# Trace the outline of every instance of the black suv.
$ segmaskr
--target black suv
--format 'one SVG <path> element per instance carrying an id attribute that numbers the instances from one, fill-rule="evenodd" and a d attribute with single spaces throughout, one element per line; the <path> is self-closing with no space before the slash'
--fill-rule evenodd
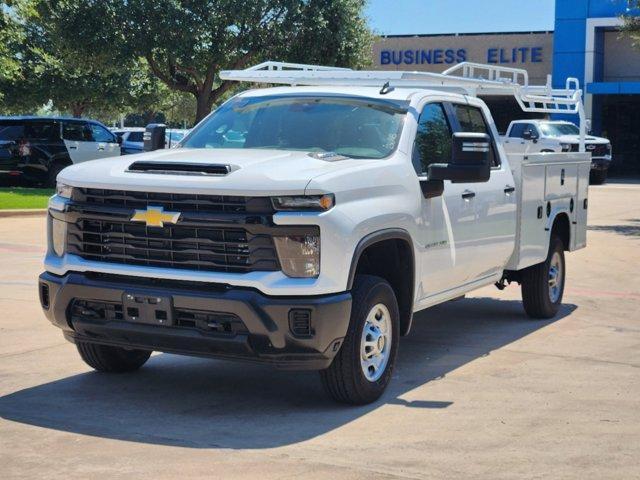
<path id="1" fill-rule="evenodd" d="M 56 176 L 62 169 L 74 163 L 120 155 L 119 139 L 103 125 L 97 121 L 72 118 L 38 117 L 0 117 L 0 179 L 20 179 L 30 183 L 44 184 L 51 187 L 55 186 Z"/>

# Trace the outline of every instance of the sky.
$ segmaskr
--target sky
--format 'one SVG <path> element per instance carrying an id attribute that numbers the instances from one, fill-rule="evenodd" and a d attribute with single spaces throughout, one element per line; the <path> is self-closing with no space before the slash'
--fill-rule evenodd
<path id="1" fill-rule="evenodd" d="M 378 0 L 369 0 L 367 14 L 371 26 L 378 35 L 455 33 L 470 33 L 553 30 L 555 1 L 550 0 Z"/>

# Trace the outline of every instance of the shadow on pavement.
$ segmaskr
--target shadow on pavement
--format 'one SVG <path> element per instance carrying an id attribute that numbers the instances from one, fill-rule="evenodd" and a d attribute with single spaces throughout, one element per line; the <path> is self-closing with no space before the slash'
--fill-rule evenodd
<path id="1" fill-rule="evenodd" d="M 532 321 L 524 315 L 521 302 L 482 298 L 472 298 L 444 304 L 417 314 L 411 334 L 401 340 L 399 358 L 391 385 L 383 397 L 372 405 L 357 407 L 335 404 L 324 395 L 316 372 L 280 372 L 267 367 L 162 354 L 154 356 L 138 373 L 110 375 L 93 372 L 76 375 L 22 390 L 0 398 L 0 416 L 13 421 L 68 432 L 145 443 L 196 448 L 266 448 L 292 444 L 310 439 L 346 424 L 385 404 L 393 404 L 414 408 L 445 409 L 455 402 L 455 398 L 401 399 L 402 395 L 435 379 L 441 378 L 459 367 L 569 315 L 577 307 L 565 304 L 556 318 L 550 321 Z"/>
<path id="2" fill-rule="evenodd" d="M 627 236 L 640 236 L 640 219 L 632 219 L 627 221 L 631 224 L 623 225 L 589 225 L 587 230 L 594 231 L 599 231 L 610 232 L 619 234 Z"/>

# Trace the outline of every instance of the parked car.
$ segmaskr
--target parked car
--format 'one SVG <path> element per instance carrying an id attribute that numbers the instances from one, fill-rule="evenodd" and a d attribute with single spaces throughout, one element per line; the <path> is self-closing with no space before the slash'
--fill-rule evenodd
<path id="1" fill-rule="evenodd" d="M 53 117 L 28 117 L 0 117 L 0 176 L 21 179 L 27 182 L 55 186 L 55 178 L 61 170 L 70 165 L 87 161 L 120 155 L 120 146 L 117 137 L 102 124 L 94 120 Z"/>
<path id="2" fill-rule="evenodd" d="M 189 131 L 188 129 L 166 129 L 166 148 L 175 148 L 178 144 L 185 136 Z"/>
<path id="3" fill-rule="evenodd" d="M 39 288 L 43 312 L 77 348 L 82 359 L 94 369 L 107 372 L 133 371 L 141 367 L 155 350 L 182 354 L 261 362 L 282 368 L 319 370 L 326 392 L 338 401 L 360 405 L 378 399 L 391 380 L 400 338 L 410 332 L 414 313 L 488 285 L 520 282 L 524 309 L 531 318 L 552 318 L 561 306 L 565 282 L 565 252 L 585 248 L 589 163 L 587 153 L 506 155 L 487 104 L 471 94 L 488 85 L 495 93 L 501 83 L 443 74 L 344 70 L 302 65 L 293 71 L 291 64 L 268 63 L 245 71 L 220 72 L 222 79 L 271 84 L 286 81 L 290 86 L 249 90 L 235 96 L 196 126 L 178 149 L 153 151 L 108 163 L 94 162 L 65 169 L 58 178 L 57 193 L 49 202 L 49 244 Z M 486 68 L 488 79 L 510 70 L 504 66 L 471 64 L 473 69 Z M 581 108 L 579 91 L 569 98 L 571 108 Z M 506 81 L 503 94 L 520 95 Z M 459 93 L 459 84 L 468 87 L 469 94 Z M 543 105 L 553 105 L 553 91 Z"/>
<path id="4" fill-rule="evenodd" d="M 112 132 L 121 139 L 121 150 L 123 155 L 130 154 L 140 153 L 144 151 L 144 144 L 143 137 L 145 129 L 137 127 L 127 127 L 129 128 L 113 129 Z"/>
<path id="5" fill-rule="evenodd" d="M 577 153 L 579 145 L 579 128 L 574 124 L 567 121 L 533 120 L 517 120 L 511 122 L 506 134 L 503 138 L 505 149 L 510 153 L 559 152 L 573 151 Z M 585 138 L 587 152 L 591 152 L 591 178 L 593 183 L 600 184 L 605 182 L 612 159 L 612 151 L 610 141 L 605 138 L 590 135 Z"/>

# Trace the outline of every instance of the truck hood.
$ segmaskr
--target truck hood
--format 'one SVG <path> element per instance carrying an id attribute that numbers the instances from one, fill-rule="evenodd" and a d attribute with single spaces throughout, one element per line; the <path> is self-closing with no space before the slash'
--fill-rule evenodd
<path id="1" fill-rule="evenodd" d="M 278 194 L 303 194 L 310 180 L 317 176 L 333 172 L 356 165 L 370 162 L 373 160 L 359 160 L 337 157 L 326 159 L 317 158 L 306 152 L 259 149 L 195 149 L 179 148 L 96 160 L 73 165 L 63 170 L 58 177 L 59 182 L 75 187 L 200 194 L 252 195 L 263 196 Z M 211 176 L 134 172 L 127 171 L 132 163 L 143 160 L 157 162 L 181 162 L 223 165 L 229 165 L 232 172 L 222 176 Z"/>
<path id="2" fill-rule="evenodd" d="M 563 135 L 561 136 L 555 137 L 559 142 L 564 143 L 579 144 L 579 135 Z M 589 135 L 585 136 L 585 143 L 598 144 L 608 144 L 609 140 L 605 138 L 601 137 L 597 137 Z"/>

